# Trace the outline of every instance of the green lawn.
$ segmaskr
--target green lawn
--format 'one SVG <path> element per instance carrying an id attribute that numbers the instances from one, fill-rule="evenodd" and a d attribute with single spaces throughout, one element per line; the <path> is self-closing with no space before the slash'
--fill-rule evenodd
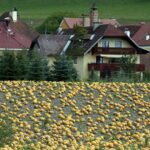
<path id="1" fill-rule="evenodd" d="M 89 8 L 91 7 L 92 0 L 56 0 L 58 1 L 50 0 L 0 0 L 0 13 L 2 13 L 5 11 L 11 10 L 13 7 L 17 7 L 19 11 L 21 18 L 28 20 L 42 20 L 48 16 L 49 16 L 54 13 L 59 12 L 71 12 L 75 13 L 76 16 L 80 16 L 81 13 L 84 13 L 89 12 Z M 97 3 L 101 18 L 115 18 L 124 22 L 133 21 L 131 22 L 142 21 L 150 21 L 150 14 L 149 16 L 150 10 L 150 1 L 148 0 L 97 0 Z"/>

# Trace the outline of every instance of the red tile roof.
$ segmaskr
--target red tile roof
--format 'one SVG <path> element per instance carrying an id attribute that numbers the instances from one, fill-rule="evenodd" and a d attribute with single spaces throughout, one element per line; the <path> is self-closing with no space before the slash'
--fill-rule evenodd
<path id="1" fill-rule="evenodd" d="M 12 22 L 7 26 L 6 22 L 0 22 L 0 49 L 28 49 L 30 48 L 33 41 L 34 40 L 37 38 L 38 34 L 34 32 L 24 23 L 20 21 L 18 21 L 15 23 Z"/>
<path id="2" fill-rule="evenodd" d="M 118 28 L 117 28 L 114 26 L 109 24 L 108 26 L 107 24 L 107 27 L 103 35 L 103 36 L 112 37 L 124 37 L 127 36 L 123 33 L 125 32 L 123 32 Z"/>
<path id="3" fill-rule="evenodd" d="M 123 25 L 119 27 L 124 33 L 125 30 L 129 30 L 130 32 L 131 37 L 140 29 L 141 25 L 142 24 L 133 25 L 135 24 L 131 25 Z"/>
<path id="4" fill-rule="evenodd" d="M 62 21 L 63 22 L 64 20 L 66 22 L 70 29 L 71 29 L 76 25 L 81 25 L 82 27 L 82 18 L 69 18 L 65 17 Z M 115 19 L 102 19 L 98 21 L 102 24 L 106 24 L 119 25 L 118 21 Z M 90 26 L 90 18 L 87 18 L 87 24 L 86 25 L 87 27 Z M 62 23 L 59 25 L 61 26 Z"/>
<path id="5" fill-rule="evenodd" d="M 123 31 L 125 31 L 125 29 L 128 29 L 130 32 L 131 37 L 138 45 L 143 46 L 150 46 L 150 39 L 148 40 L 146 40 L 146 34 L 150 35 L 150 23 L 144 23 L 146 24 L 131 25 L 124 25 L 120 27 L 119 28 Z"/>
<path id="6" fill-rule="evenodd" d="M 133 38 L 133 39 L 138 45 L 143 46 L 150 46 L 150 39 L 148 40 L 146 40 L 146 36 L 147 34 L 150 35 L 150 23 L 148 23 L 141 25 L 141 26 L 138 31 L 134 34 L 132 38 Z"/>

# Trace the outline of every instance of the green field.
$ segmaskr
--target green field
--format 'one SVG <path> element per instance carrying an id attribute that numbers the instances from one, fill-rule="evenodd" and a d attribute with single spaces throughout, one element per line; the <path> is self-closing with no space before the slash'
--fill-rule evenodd
<path id="1" fill-rule="evenodd" d="M 93 0 L 56 0 L 58 1 L 50 0 L 0 0 L 0 13 L 2 13 L 5 11 L 11 10 L 13 7 L 17 7 L 19 11 L 21 18 L 28 20 L 42 20 L 51 15 L 57 12 L 73 12 L 76 16 L 80 16 L 82 14 L 80 13 L 85 13 L 89 12 L 89 9 Z M 146 21 L 150 21 L 150 14 L 149 16 L 150 10 L 150 1 L 148 0 L 97 0 L 97 5 L 100 13 L 100 17 L 103 18 L 115 18 L 122 21 L 123 22 L 131 22 Z"/>

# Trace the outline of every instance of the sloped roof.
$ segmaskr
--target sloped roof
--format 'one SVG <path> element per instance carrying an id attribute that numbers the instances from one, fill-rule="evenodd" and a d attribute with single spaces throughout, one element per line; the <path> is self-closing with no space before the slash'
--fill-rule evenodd
<path id="1" fill-rule="evenodd" d="M 62 22 L 65 21 L 71 30 L 75 25 L 79 25 L 82 26 L 83 22 L 83 19 L 81 18 L 73 18 L 65 17 L 62 21 L 60 25 L 61 27 Z M 99 19 L 99 23 L 102 24 L 106 24 L 119 25 L 118 21 L 115 19 Z M 90 26 L 90 18 L 85 19 L 87 20 L 86 23 L 86 27 Z"/>
<path id="2" fill-rule="evenodd" d="M 133 37 L 133 39 L 138 45 L 143 46 L 150 46 L 150 39 L 148 40 L 146 40 L 146 36 L 147 34 L 150 35 L 150 23 L 145 23 L 147 24 L 143 24 L 139 29 L 133 36 L 132 39 Z"/>
<path id="3" fill-rule="evenodd" d="M 112 25 L 107 25 L 107 28 L 106 26 L 105 31 L 103 35 L 109 37 L 118 37 L 116 36 L 120 37 L 124 37 L 125 36 L 124 32 L 123 32 L 118 28 L 117 28 Z"/>
<path id="4" fill-rule="evenodd" d="M 86 40 L 79 42 L 81 41 L 75 42 L 77 41 L 72 41 L 72 43 L 70 47 L 69 48 L 66 53 L 69 55 L 83 55 L 90 51 L 99 41 L 105 37 L 114 37 L 112 38 L 118 37 L 126 39 L 131 45 L 133 45 L 139 53 L 146 53 L 148 52 L 144 50 L 137 46 L 137 44 L 130 38 L 119 28 L 118 28 L 114 26 L 109 24 L 110 25 L 100 25 L 94 30 L 90 27 L 84 28 L 87 30 L 88 34 L 92 34 L 90 35 L 94 37 L 88 40 Z M 63 33 L 64 34 L 72 33 L 73 35 L 73 29 L 68 29 L 70 30 L 64 30 Z"/>
<path id="5" fill-rule="evenodd" d="M 0 22 L 2 22 L 6 21 L 5 18 L 10 17 L 10 13 L 8 12 L 4 12 L 0 17 Z"/>
<path id="6" fill-rule="evenodd" d="M 58 55 L 62 52 L 65 46 L 70 38 L 70 35 L 40 35 L 38 39 L 38 44 L 40 48 L 40 51 L 44 54 L 49 56 L 53 56 Z"/>
<path id="7" fill-rule="evenodd" d="M 3 49 L 25 49 L 27 48 L 26 45 L 22 44 L 21 42 L 17 40 L 19 35 L 16 33 L 15 34 L 12 32 L 13 33 L 11 36 L 10 32 L 7 31 L 6 25 L 5 23 L 1 23 L 0 21 L 0 48 Z"/>
<path id="8" fill-rule="evenodd" d="M 130 32 L 131 37 L 140 29 L 141 25 L 142 24 L 133 25 L 135 24 L 131 25 L 123 25 L 119 27 L 123 32 L 128 29 Z"/>
<path id="9" fill-rule="evenodd" d="M 0 22 L 0 48 L 9 49 L 29 49 L 31 46 L 32 42 L 36 39 L 38 35 L 37 33 L 32 31 L 27 25 L 19 21 L 15 23 L 11 22 L 8 27 L 7 24 L 4 22 Z"/>
<path id="10" fill-rule="evenodd" d="M 33 41 L 37 38 L 39 34 L 38 33 L 33 31 L 27 24 L 19 19 L 18 18 L 17 22 L 13 22 L 12 20 L 9 12 L 6 12 L 0 16 L 0 48 L 3 49 L 28 49 L 30 48 Z M 10 20 L 7 20 L 4 18 L 8 18 L 9 16 Z"/>
<path id="11" fill-rule="evenodd" d="M 145 24 L 131 25 L 124 25 L 120 27 L 119 28 L 123 31 L 125 31 L 125 29 L 128 29 L 130 32 L 132 38 L 138 45 L 143 46 L 150 46 L 150 40 L 146 40 L 146 34 L 150 35 L 150 23 L 143 23 Z"/>

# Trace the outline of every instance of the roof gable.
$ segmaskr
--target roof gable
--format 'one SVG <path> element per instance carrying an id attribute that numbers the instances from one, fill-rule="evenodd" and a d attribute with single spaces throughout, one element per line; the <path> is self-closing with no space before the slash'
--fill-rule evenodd
<path id="1" fill-rule="evenodd" d="M 72 29 L 75 25 L 79 25 L 82 26 L 83 24 L 83 19 L 81 18 L 73 18 L 65 17 L 62 21 L 60 25 L 61 26 L 63 21 L 65 21 L 69 28 Z M 118 21 L 115 19 L 99 19 L 99 23 L 103 25 L 108 24 L 115 25 L 119 25 Z M 90 18 L 86 18 L 86 26 L 85 24 L 86 27 L 90 26 Z"/>
<path id="2" fill-rule="evenodd" d="M 107 26 L 103 35 L 103 36 L 112 37 L 124 37 L 125 36 L 124 32 L 123 32 L 118 28 L 117 28 L 112 25 L 107 25 Z"/>

